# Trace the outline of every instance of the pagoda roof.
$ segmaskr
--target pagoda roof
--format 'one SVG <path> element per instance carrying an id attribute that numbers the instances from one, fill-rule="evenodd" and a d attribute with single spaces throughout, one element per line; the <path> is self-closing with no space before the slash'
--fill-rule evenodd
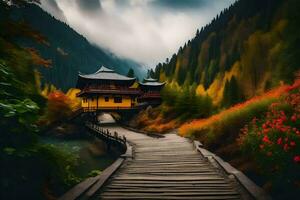
<path id="1" fill-rule="evenodd" d="M 132 78 L 121 75 L 117 73 L 113 70 L 102 66 L 99 70 L 94 73 L 90 74 L 81 74 L 79 71 L 79 77 L 86 79 L 99 80 L 110 80 L 127 81 L 132 81 L 136 79 L 137 78 Z"/>
<path id="2" fill-rule="evenodd" d="M 147 82 L 157 82 L 157 79 L 149 78 L 145 78 L 144 81 Z"/>
<path id="3" fill-rule="evenodd" d="M 162 83 L 158 82 L 150 82 L 140 83 L 142 82 L 138 83 L 143 86 L 161 86 L 165 85 L 165 82 Z"/>

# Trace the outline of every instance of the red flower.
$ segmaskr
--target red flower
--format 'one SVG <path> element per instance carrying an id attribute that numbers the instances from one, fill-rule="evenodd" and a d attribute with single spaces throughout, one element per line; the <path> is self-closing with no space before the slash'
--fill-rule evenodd
<path id="1" fill-rule="evenodd" d="M 283 148 L 285 152 L 287 152 L 289 148 L 288 144 L 284 144 L 284 147 Z"/>
<path id="2" fill-rule="evenodd" d="M 300 155 L 296 155 L 295 157 L 294 155 L 294 162 L 299 163 L 300 163 Z"/>
<path id="3" fill-rule="evenodd" d="M 264 136 L 262 140 L 263 142 L 267 143 L 271 143 L 271 142 L 268 137 L 269 136 Z"/>
<path id="4" fill-rule="evenodd" d="M 297 116 L 295 115 L 294 114 L 291 118 L 291 121 L 294 122 L 297 120 Z"/>
<path id="5" fill-rule="evenodd" d="M 270 156 L 268 157 L 272 156 L 272 152 L 267 152 L 267 156 Z"/>
<path id="6" fill-rule="evenodd" d="M 269 129 L 264 129 L 263 132 L 265 134 L 267 134 L 269 131 Z"/>
<path id="7" fill-rule="evenodd" d="M 262 126 L 263 129 L 266 129 L 267 127 L 266 123 L 265 125 L 264 123 Z"/>
<path id="8" fill-rule="evenodd" d="M 277 144 L 280 145 L 282 144 L 282 138 L 280 138 L 277 140 Z"/>
<path id="9" fill-rule="evenodd" d="M 263 149 L 264 147 L 263 143 L 262 145 L 261 143 L 259 146 L 260 149 Z"/>
<path id="10" fill-rule="evenodd" d="M 296 146 L 296 143 L 293 141 L 291 141 L 290 144 L 290 146 Z"/>
<path id="11" fill-rule="evenodd" d="M 295 132 L 297 131 L 297 128 L 295 128 L 291 129 Z"/>

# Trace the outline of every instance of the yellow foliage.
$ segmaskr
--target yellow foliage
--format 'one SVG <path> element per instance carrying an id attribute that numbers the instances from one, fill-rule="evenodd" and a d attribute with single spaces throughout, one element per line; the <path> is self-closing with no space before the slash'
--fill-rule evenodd
<path id="1" fill-rule="evenodd" d="M 227 80 L 229 81 L 233 76 L 237 77 L 240 73 L 240 63 L 238 60 L 237 63 L 236 61 L 229 72 L 225 72 L 225 81 Z"/>
<path id="2" fill-rule="evenodd" d="M 267 81 L 272 79 L 270 77 L 279 72 L 272 71 L 272 69 L 279 69 L 278 65 L 282 64 L 279 59 L 281 53 L 284 48 L 284 42 L 282 39 L 282 33 L 285 29 L 288 22 L 285 20 L 280 20 L 273 26 L 272 30 L 266 32 L 258 31 L 254 33 L 250 36 L 246 42 L 244 47 L 245 51 L 241 56 L 241 60 L 242 72 L 240 76 L 240 82 L 244 91 L 244 95 L 249 98 L 255 95 L 262 94 L 265 90 Z"/>
<path id="3" fill-rule="evenodd" d="M 196 94 L 200 96 L 203 96 L 207 94 L 203 85 L 204 84 L 199 84 L 196 89 Z"/>
<path id="4" fill-rule="evenodd" d="M 39 93 L 41 93 L 41 75 L 39 71 L 35 69 L 34 70 L 34 76 L 36 87 Z"/>
<path id="5" fill-rule="evenodd" d="M 167 81 L 167 78 L 164 72 L 161 72 L 160 75 L 159 80 L 162 81 Z"/>
<path id="6" fill-rule="evenodd" d="M 237 77 L 239 75 L 240 71 L 240 63 L 238 62 L 236 62 L 233 66 L 229 72 L 225 72 L 225 74 L 221 74 L 219 73 L 214 80 L 207 90 L 205 90 L 204 86 L 201 84 L 197 86 L 196 93 L 198 95 L 204 95 L 208 94 L 212 99 L 213 100 L 213 104 L 216 105 L 221 102 L 221 101 L 223 97 L 223 93 L 226 81 L 228 80 L 229 81 L 232 77 L 233 76 Z"/>
<path id="7" fill-rule="evenodd" d="M 176 62 L 175 72 L 174 75 L 174 79 L 176 77 L 177 78 L 178 77 L 179 69 L 181 66 L 182 68 L 181 63 L 181 57 L 183 57 L 179 54 L 178 53 L 178 58 Z"/>
<path id="8" fill-rule="evenodd" d="M 129 88 L 138 88 L 139 85 L 137 81 L 133 82 L 135 83 Z"/>
<path id="9" fill-rule="evenodd" d="M 76 110 L 76 109 L 80 108 L 81 103 L 81 99 L 76 96 L 77 93 L 81 91 L 80 90 L 75 88 L 71 88 L 67 91 L 66 95 L 70 100 L 70 106 L 72 110 Z"/>
<path id="10" fill-rule="evenodd" d="M 167 105 L 163 104 L 158 107 L 154 108 L 148 108 L 144 110 L 141 111 L 130 123 L 132 126 L 137 127 L 148 132 L 165 133 L 169 131 L 178 128 L 181 123 L 175 119 L 168 119 L 163 115 L 162 110 L 168 110 L 169 108 Z"/>
<path id="11" fill-rule="evenodd" d="M 57 91 L 57 89 L 54 85 L 50 84 L 49 86 L 49 84 L 45 84 L 44 88 L 41 88 L 41 95 L 45 97 L 46 98 L 48 98 L 48 95 L 53 92 L 56 91 Z"/>
<path id="12" fill-rule="evenodd" d="M 278 23 L 274 26 L 273 31 L 274 31 L 278 33 L 283 33 L 285 30 L 288 23 L 288 21 L 284 19 L 281 19 L 281 20 L 277 22 Z"/>
<path id="13" fill-rule="evenodd" d="M 179 131 L 180 135 L 184 136 L 188 136 L 197 132 L 200 133 L 206 134 L 208 133 L 210 129 L 216 129 L 217 125 L 221 126 L 223 122 L 224 124 L 228 118 L 228 116 L 237 115 L 241 114 L 242 111 L 247 109 L 254 105 L 264 101 L 268 101 L 272 99 L 277 98 L 296 88 L 300 88 L 300 80 L 296 80 L 293 85 L 283 85 L 268 92 L 263 94 L 264 95 L 254 97 L 242 103 L 238 104 L 235 105 L 230 108 L 212 116 L 208 118 L 204 119 L 197 119 L 187 123 L 183 124 L 179 129 Z M 213 134 L 218 134 L 217 130 L 216 132 L 213 132 Z"/>
<path id="14" fill-rule="evenodd" d="M 221 74 L 218 74 L 211 85 L 210 86 L 207 91 L 207 93 L 213 100 L 213 104 L 217 104 L 222 100 L 224 87 L 225 83 L 224 79 Z"/>
<path id="15" fill-rule="evenodd" d="M 169 86 L 173 89 L 179 91 L 183 90 L 182 89 L 176 81 L 173 81 L 167 85 Z"/>

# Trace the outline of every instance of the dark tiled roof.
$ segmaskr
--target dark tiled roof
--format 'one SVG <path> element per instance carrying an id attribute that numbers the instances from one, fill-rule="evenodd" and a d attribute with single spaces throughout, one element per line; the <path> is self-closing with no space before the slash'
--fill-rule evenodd
<path id="1" fill-rule="evenodd" d="M 165 85 L 165 82 L 162 83 L 158 82 L 150 82 L 140 83 L 142 82 L 138 83 L 143 86 L 161 86 Z"/>
<path id="2" fill-rule="evenodd" d="M 86 75 L 79 73 L 79 76 L 86 79 L 104 80 L 122 80 L 126 81 L 130 80 L 134 80 L 137 78 L 130 78 L 119 74 L 115 72 L 115 71 L 102 66 L 98 71 L 92 74 L 86 74 Z"/>
<path id="3" fill-rule="evenodd" d="M 144 79 L 145 82 L 157 82 L 157 79 L 149 78 Z"/>

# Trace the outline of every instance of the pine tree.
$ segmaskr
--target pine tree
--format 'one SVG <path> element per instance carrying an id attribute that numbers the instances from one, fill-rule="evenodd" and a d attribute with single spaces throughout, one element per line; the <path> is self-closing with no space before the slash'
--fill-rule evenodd
<path id="1" fill-rule="evenodd" d="M 131 68 L 130 68 L 127 74 L 128 75 L 126 76 L 131 78 L 135 77 L 135 73 L 133 69 Z"/>
<path id="2" fill-rule="evenodd" d="M 241 101 L 242 99 L 241 93 L 236 79 L 234 76 L 230 79 L 230 81 L 227 80 L 225 84 L 225 86 L 223 94 L 223 98 L 222 103 L 224 107 L 230 107 L 230 106 L 235 104 Z"/>

